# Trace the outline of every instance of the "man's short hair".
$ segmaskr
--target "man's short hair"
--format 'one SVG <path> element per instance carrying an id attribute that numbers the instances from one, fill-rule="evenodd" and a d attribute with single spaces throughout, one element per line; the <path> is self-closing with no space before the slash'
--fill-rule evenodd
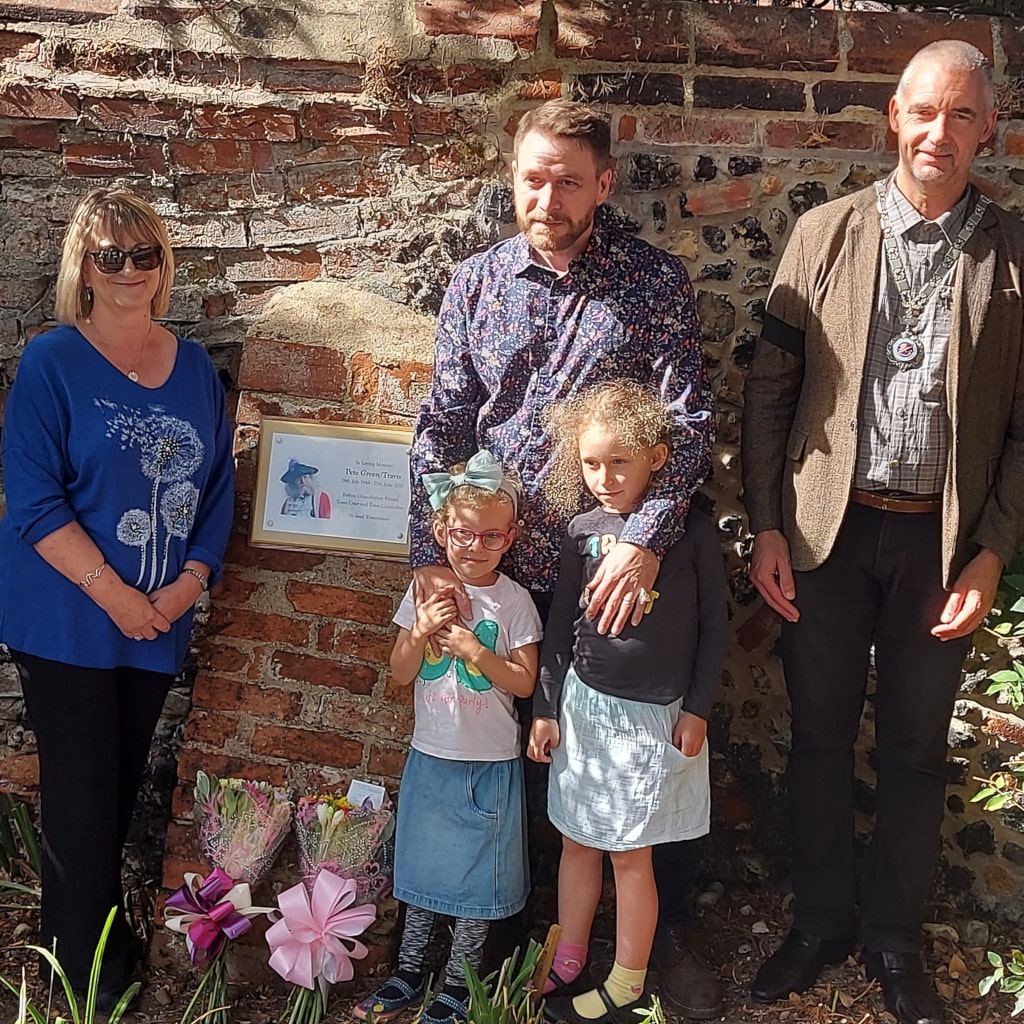
<path id="1" fill-rule="evenodd" d="M 988 112 L 995 106 L 992 64 L 979 49 L 966 41 L 955 39 L 937 40 L 925 46 L 913 55 L 903 71 L 895 91 L 897 100 L 901 100 L 904 95 L 907 83 L 913 73 L 921 64 L 931 62 L 937 63 L 948 69 L 957 68 L 982 74 L 985 96 Z"/>
<path id="2" fill-rule="evenodd" d="M 611 140 L 610 125 L 606 119 L 585 104 L 558 97 L 526 112 L 518 124 L 513 143 L 513 158 L 517 156 L 522 139 L 533 130 L 548 137 L 574 139 L 592 152 L 599 174 L 611 165 Z"/>

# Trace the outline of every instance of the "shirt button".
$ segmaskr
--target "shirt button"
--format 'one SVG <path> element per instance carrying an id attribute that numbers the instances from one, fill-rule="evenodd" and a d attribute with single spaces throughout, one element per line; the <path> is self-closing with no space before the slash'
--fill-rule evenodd
<path id="1" fill-rule="evenodd" d="M 889 464 L 889 468 L 892 470 L 896 470 L 899 469 L 901 464 L 899 459 L 892 459 Z"/>
<path id="2" fill-rule="evenodd" d="M 898 418 L 903 419 L 906 417 L 906 410 L 903 408 L 899 408 L 895 411 Z"/>

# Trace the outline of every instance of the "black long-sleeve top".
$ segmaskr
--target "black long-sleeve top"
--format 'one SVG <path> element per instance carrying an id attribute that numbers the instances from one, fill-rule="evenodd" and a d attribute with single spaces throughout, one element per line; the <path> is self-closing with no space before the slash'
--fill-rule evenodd
<path id="1" fill-rule="evenodd" d="M 534 697 L 534 717 L 556 718 L 565 676 L 571 664 L 584 683 L 605 694 L 647 703 L 668 704 L 682 697 L 684 710 L 707 719 L 717 694 L 723 668 L 727 619 L 726 586 L 722 554 L 713 526 L 705 513 L 691 506 L 683 537 L 670 548 L 661 563 L 649 609 L 638 628 L 628 624 L 620 636 L 600 635 L 585 614 L 584 590 L 617 540 L 629 516 L 596 509 L 572 519 L 563 542 L 559 575 L 541 652 L 539 681 Z"/>

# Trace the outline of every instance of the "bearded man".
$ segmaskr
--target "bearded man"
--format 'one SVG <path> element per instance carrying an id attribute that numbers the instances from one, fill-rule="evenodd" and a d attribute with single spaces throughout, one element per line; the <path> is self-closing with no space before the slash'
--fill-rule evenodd
<path id="1" fill-rule="evenodd" d="M 588 609 L 602 632 L 619 633 L 629 621 L 638 627 L 664 552 L 681 536 L 691 496 L 708 474 L 715 423 L 692 287 L 679 259 L 625 232 L 604 206 L 613 180 L 609 124 L 584 104 L 557 99 L 524 113 L 515 135 L 512 170 L 518 234 L 463 262 L 455 271 L 439 314 L 432 390 L 419 412 L 412 452 L 411 559 L 418 601 L 443 588 L 454 594 L 468 618 L 465 594 L 432 538 L 430 506 L 419 481 L 425 473 L 444 471 L 482 449 L 489 449 L 507 470 L 518 471 L 528 499 L 517 539 L 503 568 L 531 592 L 543 618 L 550 606 L 567 519 L 546 500 L 542 486 L 552 454 L 544 426 L 543 410 L 590 386 L 623 377 L 659 388 L 681 424 L 669 461 L 595 577 Z M 663 914 L 652 961 L 661 969 L 665 1001 L 687 1016 L 717 1017 L 721 1001 L 720 983 L 683 944 L 680 926 L 687 913 L 682 852 L 660 848 L 656 864 Z"/>

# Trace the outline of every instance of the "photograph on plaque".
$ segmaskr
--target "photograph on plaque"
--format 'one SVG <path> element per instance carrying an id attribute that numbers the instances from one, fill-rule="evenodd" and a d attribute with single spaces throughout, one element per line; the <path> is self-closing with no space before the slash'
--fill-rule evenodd
<path id="1" fill-rule="evenodd" d="M 250 541 L 253 545 L 341 552 L 399 558 L 408 557 L 408 513 L 410 493 L 409 451 L 413 435 L 409 428 L 264 417 L 261 422 L 257 482 L 251 517 Z"/>

